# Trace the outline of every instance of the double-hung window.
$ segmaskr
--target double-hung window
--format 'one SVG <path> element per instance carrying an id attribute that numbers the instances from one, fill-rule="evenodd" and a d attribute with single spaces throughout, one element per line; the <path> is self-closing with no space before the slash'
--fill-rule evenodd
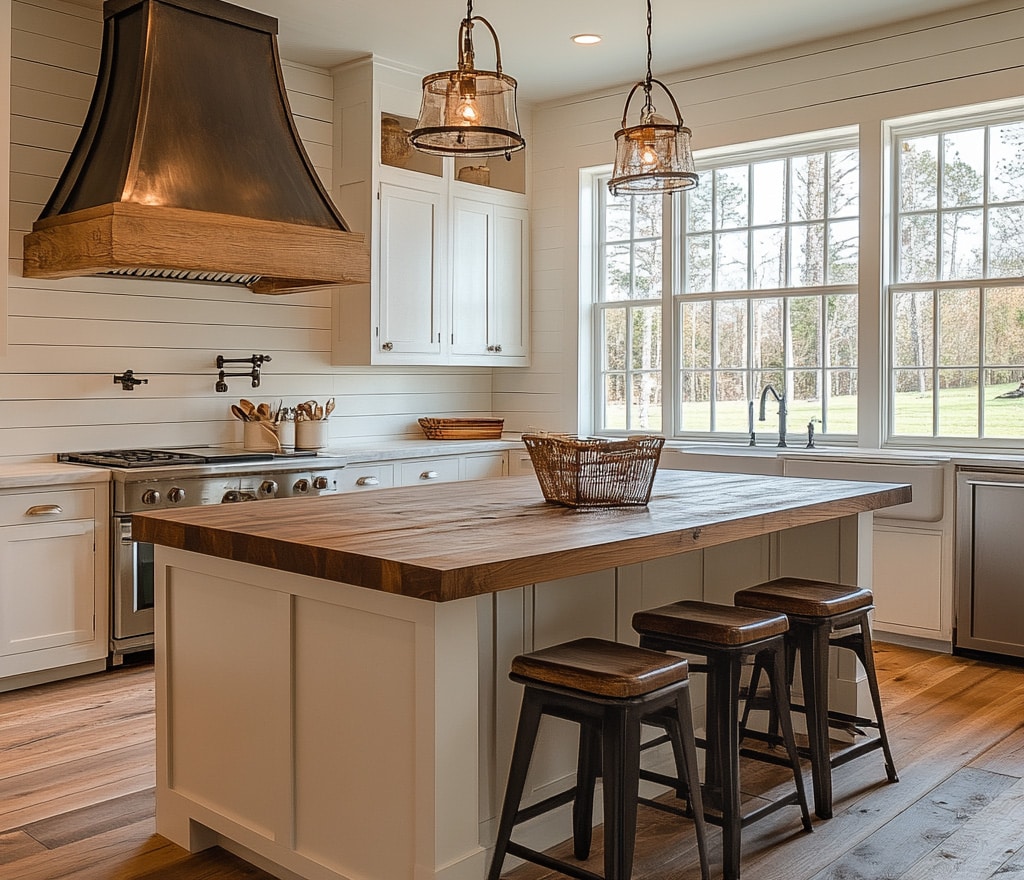
<path id="1" fill-rule="evenodd" d="M 1019 108 L 1014 115 L 986 116 L 892 128 L 893 183 L 892 282 L 887 288 L 888 342 L 888 430 L 890 438 L 934 438 L 971 440 L 1024 438 L 1024 119 Z"/>
<path id="2" fill-rule="evenodd" d="M 859 168 L 855 138 L 847 134 L 780 149 L 739 152 L 699 166 L 700 186 L 681 197 L 611 197 L 599 180 L 598 293 L 595 309 L 598 373 L 595 428 L 602 432 L 657 430 L 677 437 L 747 435 L 752 404 L 769 384 L 785 402 L 795 432 L 815 418 L 829 434 L 856 434 L 857 356 L 857 284 L 859 245 Z"/>

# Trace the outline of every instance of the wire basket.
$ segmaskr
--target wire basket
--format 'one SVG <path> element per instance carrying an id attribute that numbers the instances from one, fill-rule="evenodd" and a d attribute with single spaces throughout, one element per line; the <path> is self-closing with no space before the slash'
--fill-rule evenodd
<path id="1" fill-rule="evenodd" d="M 634 436 L 619 441 L 554 434 L 523 434 L 522 439 L 529 453 L 544 496 L 547 501 L 571 507 L 600 507 L 643 506 L 648 503 L 665 438 L 660 436 Z"/>

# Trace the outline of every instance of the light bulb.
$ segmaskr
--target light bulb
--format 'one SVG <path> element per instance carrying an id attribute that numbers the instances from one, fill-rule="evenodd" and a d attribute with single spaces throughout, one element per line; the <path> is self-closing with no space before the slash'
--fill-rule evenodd
<path id="1" fill-rule="evenodd" d="M 651 167 L 657 166 L 659 163 L 659 157 L 653 145 L 646 144 L 641 148 L 640 155 L 640 160 L 643 165 Z"/>
<path id="2" fill-rule="evenodd" d="M 477 121 L 479 113 L 473 97 L 469 95 L 463 95 L 455 111 L 457 119 L 466 124 L 471 124 Z"/>

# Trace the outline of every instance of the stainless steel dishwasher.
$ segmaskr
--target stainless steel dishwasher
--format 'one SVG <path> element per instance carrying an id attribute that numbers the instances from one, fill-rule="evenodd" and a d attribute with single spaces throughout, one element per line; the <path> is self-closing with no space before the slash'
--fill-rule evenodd
<path id="1" fill-rule="evenodd" d="M 956 582 L 956 621 L 954 633 L 954 647 L 1024 658 L 1024 473 L 966 469 L 959 470 L 957 479 Z"/>

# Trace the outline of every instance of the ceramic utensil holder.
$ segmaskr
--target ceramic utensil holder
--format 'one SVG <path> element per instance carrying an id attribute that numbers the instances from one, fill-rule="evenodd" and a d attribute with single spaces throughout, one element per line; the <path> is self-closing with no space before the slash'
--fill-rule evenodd
<path id="1" fill-rule="evenodd" d="M 255 451 L 281 452 L 281 447 L 271 422 L 245 422 L 243 428 L 243 445 L 245 449 Z"/>
<path id="2" fill-rule="evenodd" d="M 323 419 L 319 420 L 301 420 L 295 423 L 295 443 L 296 449 L 305 450 L 318 450 L 324 448 L 328 445 L 328 420 Z"/>

